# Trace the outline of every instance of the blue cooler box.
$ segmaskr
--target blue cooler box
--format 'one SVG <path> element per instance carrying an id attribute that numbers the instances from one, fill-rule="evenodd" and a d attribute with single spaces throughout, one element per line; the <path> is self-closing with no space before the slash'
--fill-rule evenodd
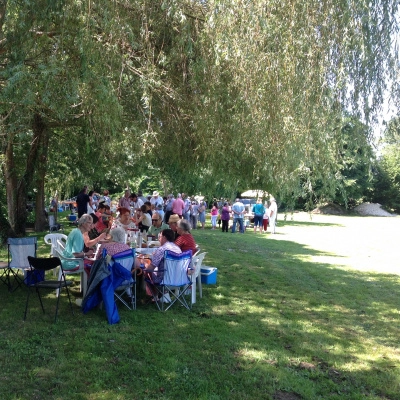
<path id="1" fill-rule="evenodd" d="M 201 280 L 202 284 L 216 284 L 217 278 L 217 273 L 218 269 L 214 267 L 201 267 Z"/>
<path id="2" fill-rule="evenodd" d="M 72 214 L 68 216 L 69 221 L 70 221 L 72 222 L 77 220 L 77 216 L 74 214 Z"/>
<path id="3" fill-rule="evenodd" d="M 42 271 L 34 270 L 25 270 L 24 273 L 24 283 L 29 286 L 32 285 L 33 285 L 39 282 L 44 281 L 45 275 L 45 271 L 41 270 Z"/>

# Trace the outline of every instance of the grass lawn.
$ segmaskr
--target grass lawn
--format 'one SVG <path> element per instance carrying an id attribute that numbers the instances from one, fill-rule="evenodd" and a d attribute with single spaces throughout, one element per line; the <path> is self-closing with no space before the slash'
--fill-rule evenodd
<path id="1" fill-rule="evenodd" d="M 43 300 L 47 314 L 42 315 L 37 298 L 32 297 L 27 322 L 23 322 L 26 288 L 9 293 L 4 285 L 0 285 L 1 317 L 0 334 L 0 399 L 80 399 L 84 400 L 105 399 L 201 399 L 208 400 L 231 399 L 400 399 L 400 389 L 399 258 L 397 254 L 400 218 L 315 216 L 300 213 L 279 222 L 276 235 L 261 235 L 249 230 L 244 234 L 232 234 L 210 229 L 193 231 L 196 241 L 207 254 L 204 264 L 218 268 L 217 285 L 203 285 L 203 296 L 190 312 L 178 306 L 162 314 L 152 306 L 139 306 L 135 312 L 120 308 L 121 323 L 109 326 L 103 311 L 99 310 L 83 315 L 75 304 L 75 316 L 70 313 L 65 295 L 61 300 L 58 322 L 53 324 L 55 300 L 53 293 Z M 49 253 L 41 234 L 39 252 L 44 255 Z M 74 296 L 78 296 L 77 283 L 72 289 Z M 6 252 L 2 248 L 0 259 L 6 259 Z"/>

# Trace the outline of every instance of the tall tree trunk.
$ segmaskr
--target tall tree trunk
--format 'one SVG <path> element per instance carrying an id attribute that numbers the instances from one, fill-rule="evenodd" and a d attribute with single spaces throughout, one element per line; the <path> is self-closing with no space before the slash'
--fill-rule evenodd
<path id="1" fill-rule="evenodd" d="M 43 231 L 46 229 L 47 223 L 45 211 L 45 178 L 47 170 L 48 147 L 49 143 L 49 131 L 44 128 L 43 133 L 40 137 L 40 142 L 38 154 L 38 159 L 39 161 L 37 169 L 36 190 L 37 188 L 35 199 L 35 231 Z"/>
<path id="2" fill-rule="evenodd" d="M 33 136 L 30 149 L 26 161 L 25 169 L 18 181 L 17 172 L 16 173 L 14 154 L 14 140 L 12 132 L 8 139 L 7 147 L 5 156 L 5 170 L 8 212 L 9 220 L 11 228 L 16 236 L 24 236 L 26 233 L 26 228 L 27 212 L 26 208 L 28 191 L 31 187 L 38 159 L 38 152 L 41 141 L 41 137 L 45 131 L 45 125 L 40 115 L 36 114 L 33 119 L 32 124 Z"/>
<path id="3" fill-rule="evenodd" d="M 16 202 L 17 194 L 17 179 L 15 167 L 14 155 L 13 151 L 15 134 L 9 132 L 7 144 L 5 152 L 4 173 L 5 180 L 6 184 L 6 194 L 7 204 L 8 218 L 11 230 L 10 235 L 14 237 L 16 233 L 14 229 L 15 228 L 17 216 L 15 211 L 17 208 Z"/>

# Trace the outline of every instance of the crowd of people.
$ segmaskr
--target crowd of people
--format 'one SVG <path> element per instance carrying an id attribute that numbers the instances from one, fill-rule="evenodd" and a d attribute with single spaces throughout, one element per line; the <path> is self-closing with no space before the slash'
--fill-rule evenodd
<path id="1" fill-rule="evenodd" d="M 193 256 L 197 250 L 197 246 L 191 230 L 199 227 L 205 228 L 207 205 L 205 201 L 198 201 L 184 194 L 178 193 L 175 199 L 173 193 L 163 198 L 155 190 L 152 196 L 144 197 L 141 192 L 135 193 L 125 190 L 124 194 L 119 200 L 115 216 L 112 212 L 109 192 L 105 190 L 102 197 L 93 191 L 88 191 L 86 185 L 78 195 L 76 200 L 78 216 L 77 227 L 69 234 L 64 252 L 64 256 L 71 259 L 63 265 L 65 269 L 74 269 L 79 267 L 73 258 L 86 258 L 85 269 L 90 275 L 90 267 L 93 262 L 94 249 L 100 245 L 96 254 L 97 258 L 101 257 L 104 248 L 108 254 L 112 255 L 130 248 L 127 242 L 127 234 L 131 231 L 140 231 L 150 237 L 158 239 L 160 246 L 156 251 L 151 261 L 145 267 L 146 274 L 156 282 L 158 278 L 153 274 L 160 264 L 164 250 L 169 249 L 178 253 L 191 250 Z M 238 197 L 232 205 L 228 201 L 222 202 L 214 202 L 210 208 L 211 222 L 211 229 L 214 230 L 222 224 L 222 231 L 235 233 L 238 226 L 240 233 L 244 233 L 246 228 L 245 217 L 247 212 L 244 205 Z M 269 224 L 271 228 L 271 233 L 275 233 L 275 224 L 277 212 L 276 200 L 272 196 L 268 205 L 259 198 L 252 208 L 251 213 L 254 219 L 254 232 L 266 233 Z M 143 267 L 137 259 L 132 269 Z"/>
<path id="2" fill-rule="evenodd" d="M 93 191 L 87 192 L 86 185 L 79 194 L 76 200 L 77 204 L 78 218 L 85 213 L 97 215 L 96 229 L 100 232 L 104 230 L 106 225 L 110 228 L 117 226 L 121 226 L 126 229 L 130 229 L 133 225 L 138 226 L 141 232 L 149 232 L 154 230 L 151 219 L 152 213 L 157 213 L 157 220 L 166 226 L 169 222 L 171 216 L 176 215 L 181 219 L 188 221 L 191 229 L 205 229 L 207 211 L 208 207 L 205 201 L 198 201 L 193 197 L 188 196 L 184 193 L 172 194 L 161 197 L 158 191 L 154 191 L 152 195 L 144 196 L 142 192 L 132 193 L 127 189 L 119 200 L 116 212 L 118 217 L 114 218 L 110 209 L 111 201 L 108 190 L 104 190 L 103 197 Z M 276 200 L 271 196 L 269 202 L 258 199 L 251 209 L 247 211 L 241 200 L 237 198 L 232 204 L 227 201 L 214 201 L 209 208 L 211 220 L 211 230 L 221 228 L 223 233 L 229 230 L 233 233 L 238 229 L 242 234 L 248 225 L 249 216 L 254 222 L 254 232 L 266 233 L 269 225 L 271 233 L 275 233 L 277 209 Z"/>

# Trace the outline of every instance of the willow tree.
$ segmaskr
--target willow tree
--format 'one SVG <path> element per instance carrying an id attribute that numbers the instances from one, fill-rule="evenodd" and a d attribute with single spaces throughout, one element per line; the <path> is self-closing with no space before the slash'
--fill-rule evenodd
<path id="1" fill-rule="evenodd" d="M 343 111 L 348 110 L 367 123 L 380 103 L 386 79 L 394 76 L 398 55 L 390 44 L 395 25 L 398 1 L 327 1 L 201 0 L 127 1 L 42 1 L 36 2 L 8 0 L 0 11 L 0 74 L 1 82 L 0 105 L 10 221 L 16 231 L 23 232 L 26 188 L 42 185 L 48 164 L 48 150 L 52 152 L 51 171 L 69 171 L 69 181 L 94 176 L 99 172 L 89 164 L 94 153 L 100 169 L 121 161 L 123 174 L 141 173 L 149 164 L 161 171 L 162 176 L 176 186 L 193 192 L 217 182 L 233 191 L 249 185 L 274 192 L 291 193 L 301 179 L 309 191 L 317 180 L 334 189 L 342 146 L 341 128 Z M 98 152 L 90 151 L 94 143 Z M 20 151 L 28 143 L 27 152 Z"/>
<path id="2" fill-rule="evenodd" d="M 152 128 L 160 132 L 157 138 L 162 153 L 157 156 L 166 161 L 174 148 L 175 157 L 173 163 L 183 171 L 184 164 L 178 155 L 192 152 L 192 159 L 208 180 L 225 181 L 235 188 L 246 186 L 261 187 L 269 191 L 291 194 L 301 178 L 311 192 L 315 181 L 324 183 L 325 191 L 333 194 L 339 182 L 336 178 L 342 150 L 342 115 L 348 111 L 365 123 L 370 124 L 382 101 L 382 94 L 398 69 L 398 55 L 393 44 L 399 1 L 322 1 L 296 0 L 284 1 L 211 0 L 194 2 L 199 6 L 193 14 L 186 12 L 189 2 L 177 1 L 163 2 L 169 7 L 171 18 L 175 17 L 176 31 L 187 33 L 186 50 L 182 59 L 187 67 L 185 72 L 186 90 L 177 91 L 185 101 L 191 100 L 190 104 L 182 104 L 180 115 L 188 116 L 185 130 L 173 131 L 174 122 L 169 117 L 167 125 Z"/>
<path id="3" fill-rule="evenodd" d="M 310 191 L 315 180 L 322 181 L 333 194 L 337 184 L 336 176 L 342 147 L 342 117 L 344 110 L 348 110 L 368 124 L 380 106 L 387 81 L 394 78 L 398 64 L 398 55 L 392 42 L 397 27 L 395 18 L 399 5 L 398 1 L 311 1 L 307 0 L 273 1 L 223 1 L 207 1 L 207 14 L 199 41 L 202 57 L 194 62 L 193 71 L 198 82 L 202 82 L 197 104 L 198 113 L 193 123 L 203 141 L 198 145 L 216 177 L 225 175 L 234 184 L 246 181 L 250 185 L 276 192 L 291 193 L 299 178 L 306 178 Z"/>
<path id="4" fill-rule="evenodd" d="M 36 189 L 37 196 L 36 201 L 37 229 L 43 229 L 44 217 L 44 184 L 47 166 L 49 148 L 57 152 L 61 134 L 68 139 L 62 142 L 72 151 L 77 147 L 78 139 L 88 145 L 90 136 L 113 135 L 119 127 L 121 109 L 112 82 L 113 77 L 109 67 L 112 58 L 96 35 L 98 27 L 91 17 L 91 3 L 53 1 L 25 2 L 9 0 L 1 3 L 0 78 L 0 111 L 2 116 L 1 135 L 4 156 L 3 168 L 7 191 L 8 219 L 16 235 L 25 233 L 27 192 Z M 69 158 L 71 165 L 78 159 L 85 156 L 85 146 L 81 144 L 79 154 Z"/>

